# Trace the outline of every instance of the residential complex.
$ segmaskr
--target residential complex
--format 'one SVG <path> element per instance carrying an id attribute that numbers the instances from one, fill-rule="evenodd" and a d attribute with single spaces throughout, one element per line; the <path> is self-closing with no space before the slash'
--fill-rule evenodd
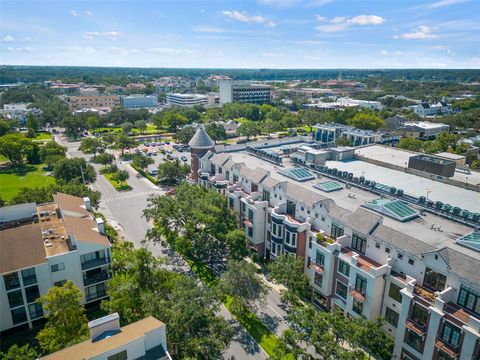
<path id="1" fill-rule="evenodd" d="M 251 248 L 261 257 L 272 260 L 280 254 L 287 253 L 304 258 L 306 272 L 313 288 L 312 301 L 322 310 L 339 310 L 352 317 L 364 316 L 372 321 L 380 316 L 386 319 L 385 331 L 395 339 L 394 359 L 479 359 L 480 353 L 480 234 L 477 229 L 480 224 L 480 193 L 422 177 L 403 171 L 384 168 L 390 175 L 379 179 L 381 164 L 374 165 L 357 158 L 345 162 L 332 160 L 310 167 L 294 167 L 288 155 L 279 156 L 273 148 L 226 153 L 216 153 L 201 128 L 195 136 L 202 139 L 202 149 L 197 161 L 192 157 L 192 170 L 199 183 L 222 193 L 227 197 L 229 206 L 239 212 L 238 225 L 245 230 Z M 425 186 L 433 187 L 423 196 L 417 194 Z M 341 170 L 342 165 L 351 165 L 352 172 Z M 394 186 L 392 180 L 401 180 L 403 187 Z M 408 176 L 410 182 L 402 182 L 402 176 Z M 190 144 L 193 152 L 197 143 Z M 364 169 L 359 174 L 355 168 Z"/>
<path id="2" fill-rule="evenodd" d="M 220 97 L 220 102 L 221 104 L 233 102 L 246 103 L 265 103 L 270 101 L 271 97 L 271 88 L 269 85 L 259 84 L 254 84 L 247 81 L 223 80 L 219 81 Z"/>
<path id="3" fill-rule="evenodd" d="M 67 104 L 71 110 L 77 110 L 87 108 L 102 108 L 107 107 L 111 108 L 115 106 L 121 106 L 120 97 L 116 95 L 96 95 L 92 96 L 68 96 L 66 99 Z"/>
<path id="4" fill-rule="evenodd" d="M 128 109 L 143 108 L 156 107 L 158 104 L 158 97 L 155 95 L 133 94 L 135 95 L 121 96 L 121 103 L 124 108 Z"/>
<path id="5" fill-rule="evenodd" d="M 4 104 L 2 109 L 0 109 L 0 116 L 8 119 L 15 120 L 19 122 L 20 126 L 25 126 L 28 114 L 32 114 L 36 117 L 40 117 L 42 113 L 41 109 L 35 108 L 30 108 L 28 103 L 15 103 L 13 104 Z"/>
<path id="6" fill-rule="evenodd" d="M 60 286 L 70 279 L 82 292 L 82 305 L 106 298 L 107 282 L 111 276 L 110 264 L 111 262 L 110 243 L 105 235 L 104 221 L 100 218 L 95 218 L 88 198 L 81 198 L 56 192 L 54 202 L 39 205 L 32 203 L 16 205 L 0 208 L 0 273 L 2 278 L 0 282 L 0 331 L 29 327 L 44 316 L 41 304 L 34 302 L 54 286 Z"/>
<path id="7" fill-rule="evenodd" d="M 433 104 L 425 102 L 420 103 L 422 104 L 417 105 L 409 106 L 414 112 L 422 117 L 434 116 L 446 114 L 452 112 L 451 107 L 446 103 L 445 99 L 441 99 L 443 100 Z"/>
<path id="8" fill-rule="evenodd" d="M 141 359 L 172 360 L 167 350 L 166 329 L 166 325 L 152 316 L 132 323 L 120 328 L 120 318 L 117 312 L 98 319 L 89 322 L 90 339 L 43 357 L 40 359 L 51 360 L 61 360 L 65 359 L 74 360 L 108 360 Z"/>

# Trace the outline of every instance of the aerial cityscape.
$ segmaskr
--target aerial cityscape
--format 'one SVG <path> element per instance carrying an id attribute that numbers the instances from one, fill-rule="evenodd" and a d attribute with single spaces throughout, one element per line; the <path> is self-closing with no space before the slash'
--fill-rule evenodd
<path id="1" fill-rule="evenodd" d="M 331 360 L 480 360 L 480 2 L 476 0 L 266 0 L 226 1 L 0 0 L 0 360 L 172 360 L 326 359 Z"/>

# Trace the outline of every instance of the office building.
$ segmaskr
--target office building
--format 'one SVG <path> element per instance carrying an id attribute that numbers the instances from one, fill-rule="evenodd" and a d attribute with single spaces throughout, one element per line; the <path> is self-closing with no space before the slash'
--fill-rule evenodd
<path id="1" fill-rule="evenodd" d="M 158 104 L 158 97 L 155 95 L 133 94 L 135 95 L 121 96 L 121 103 L 124 108 L 128 109 L 143 108 L 156 107 Z"/>
<path id="2" fill-rule="evenodd" d="M 52 287 L 61 285 L 69 279 L 82 291 L 82 304 L 97 301 L 107 296 L 107 282 L 111 276 L 110 264 L 111 260 L 110 249 L 111 245 L 105 234 L 104 221 L 100 218 L 95 218 L 88 198 L 81 198 L 57 192 L 54 196 L 54 202 L 40 205 L 34 203 L 22 204 L 0 208 L 0 275 L 0 331 L 16 328 L 30 327 L 44 315 L 42 305 L 34 302 Z"/>
<path id="3" fill-rule="evenodd" d="M 117 312 L 98 319 L 89 322 L 90 339 L 45 356 L 40 358 L 44 360 L 61 360 L 65 359 L 74 360 L 132 360 L 139 359 L 172 360 L 167 350 L 166 325 L 162 322 L 151 316 L 122 327 L 120 327 L 120 318 Z"/>
<path id="4" fill-rule="evenodd" d="M 330 124 L 321 124 L 314 126 L 315 131 L 314 136 L 314 140 L 325 144 L 335 143 L 338 138 L 345 138 L 349 140 L 353 146 L 357 146 L 383 142 L 385 140 L 391 137 L 378 132 L 367 130 L 358 129 L 351 126 L 340 124 L 332 123 Z"/>
<path id="5" fill-rule="evenodd" d="M 233 102 L 246 103 L 266 103 L 270 101 L 271 97 L 271 88 L 269 85 L 259 84 L 253 84 L 247 81 L 223 80 L 219 81 L 220 95 L 220 102 L 221 104 Z"/>
<path id="6" fill-rule="evenodd" d="M 110 108 L 117 106 L 120 106 L 120 97 L 116 95 L 98 95 L 96 96 L 69 96 L 66 98 L 67 104 L 72 111 L 87 108 L 111 107 Z"/>
<path id="7" fill-rule="evenodd" d="M 199 105 L 207 106 L 209 102 L 209 99 L 207 95 L 197 94 L 190 94 L 172 93 L 168 93 L 166 96 L 167 105 L 168 104 L 172 106 L 189 107 Z"/>
<path id="8" fill-rule="evenodd" d="M 410 197 L 423 181 L 420 177 L 409 174 L 411 186 L 400 189 L 364 178 L 371 173 L 369 168 L 362 166 L 364 176 L 338 170 L 341 166 L 363 161 L 330 161 L 317 173 L 303 167 L 289 167 L 285 157 L 283 167 L 244 152 L 218 153 L 207 151 L 200 159 L 198 182 L 225 195 L 231 208 L 238 212 L 238 226 L 244 229 L 250 246 L 259 256 L 272 260 L 280 254 L 287 253 L 303 258 L 306 273 L 312 287 L 311 301 L 322 310 L 338 310 L 349 316 L 373 320 L 379 317 L 385 318 L 384 330 L 395 340 L 393 359 L 478 359 L 480 354 L 480 233 L 476 230 L 480 222 L 480 195 L 474 191 L 456 188 L 439 182 L 435 184 L 439 192 L 431 193 L 431 200 L 440 193 L 450 197 L 448 203 L 425 201 L 424 197 Z M 457 194 L 466 194 L 471 211 L 451 211 L 452 206 L 460 206 L 462 199 Z"/>
<path id="9" fill-rule="evenodd" d="M 405 137 L 413 138 L 423 140 L 432 140 L 436 138 L 436 136 L 442 132 L 449 131 L 449 125 L 441 123 L 434 123 L 426 121 L 406 121 L 399 129 Z"/>

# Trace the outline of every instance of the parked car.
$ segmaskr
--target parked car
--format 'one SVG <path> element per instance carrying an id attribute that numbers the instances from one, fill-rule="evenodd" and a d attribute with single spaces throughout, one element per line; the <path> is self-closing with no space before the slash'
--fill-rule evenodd
<path id="1" fill-rule="evenodd" d="M 157 156 L 157 153 L 156 152 L 152 152 L 152 156 Z"/>
<path id="2" fill-rule="evenodd" d="M 188 160 L 186 156 L 181 156 L 181 160 L 186 162 Z"/>
<path id="3" fill-rule="evenodd" d="M 170 142 L 169 141 L 165 141 L 166 146 L 167 145 L 170 145 Z"/>
<path id="4" fill-rule="evenodd" d="M 149 171 L 150 175 L 154 176 L 158 175 L 158 170 L 157 169 L 153 169 L 155 170 L 151 170 L 150 173 Z"/>
<path id="5" fill-rule="evenodd" d="M 172 160 L 173 158 L 174 157 L 170 154 L 167 154 L 166 158 L 168 159 L 166 160 Z"/>

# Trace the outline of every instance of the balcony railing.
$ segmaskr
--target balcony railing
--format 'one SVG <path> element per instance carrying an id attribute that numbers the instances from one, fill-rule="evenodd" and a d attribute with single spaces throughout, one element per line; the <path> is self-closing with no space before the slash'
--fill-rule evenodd
<path id="1" fill-rule="evenodd" d="M 405 325 L 407 328 L 413 331 L 418 334 L 418 335 L 423 336 L 425 335 L 427 331 L 427 327 L 426 324 L 423 324 L 414 319 L 410 316 L 408 316 Z"/>
<path id="2" fill-rule="evenodd" d="M 86 286 L 94 284 L 100 282 L 110 279 L 112 275 L 111 272 L 106 271 L 102 271 L 102 272 L 94 274 L 95 275 L 88 275 L 84 274 L 83 279 L 85 287 Z"/>
<path id="3" fill-rule="evenodd" d="M 82 261 L 81 267 L 82 265 L 82 270 L 90 269 L 96 267 L 110 263 L 110 257 L 103 257 L 105 258 L 100 258 L 83 262 Z"/>
<path id="4" fill-rule="evenodd" d="M 435 346 L 445 352 L 449 355 L 454 358 L 457 358 L 460 349 L 460 345 L 452 345 L 450 344 L 445 340 L 440 337 L 436 338 Z"/>
<path id="5" fill-rule="evenodd" d="M 418 296 L 423 299 L 427 300 L 428 302 L 433 303 L 435 300 L 435 294 L 434 292 L 423 287 L 417 284 L 414 288 L 414 294 Z"/>
<path id="6" fill-rule="evenodd" d="M 350 295 L 354 297 L 357 300 L 361 302 L 365 301 L 365 293 L 360 290 L 353 287 L 353 288 L 350 289 Z"/>
<path id="7" fill-rule="evenodd" d="M 105 289 L 103 290 L 98 292 L 94 295 L 91 295 L 87 294 L 86 297 L 86 302 L 91 301 L 105 297 L 107 294 Z"/>
<path id="8" fill-rule="evenodd" d="M 324 272 L 324 266 L 316 263 L 312 261 L 310 264 L 309 268 L 320 274 L 323 274 Z"/>

